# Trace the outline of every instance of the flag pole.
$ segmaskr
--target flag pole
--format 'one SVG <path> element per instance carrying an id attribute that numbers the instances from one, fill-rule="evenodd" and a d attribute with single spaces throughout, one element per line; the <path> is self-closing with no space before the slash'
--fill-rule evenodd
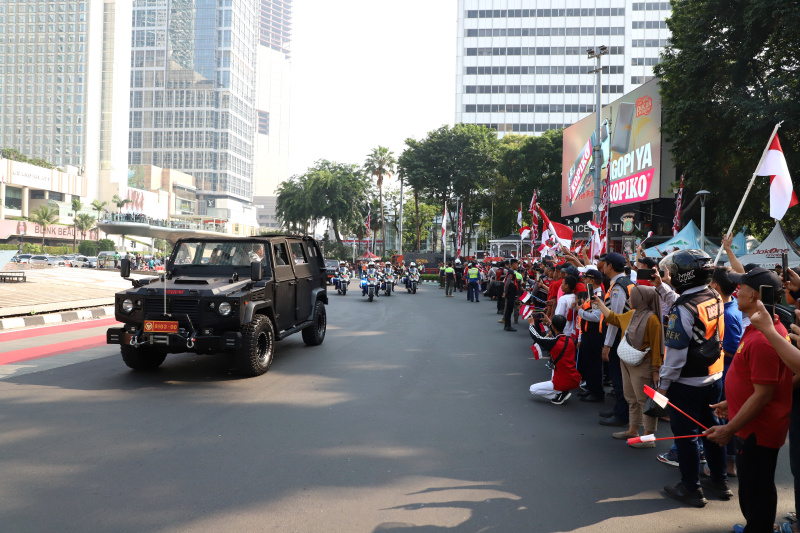
<path id="1" fill-rule="evenodd" d="M 768 142 L 764 150 L 743 197 L 731 223 L 729 230 L 725 235 L 726 237 L 732 234 L 737 220 L 740 214 L 747 197 L 757 176 L 757 173 L 763 162 L 768 152 L 774 137 L 784 121 L 780 121 L 775 126 Z M 722 252 L 722 248 L 721 246 L 714 261 L 715 266 L 718 262 Z"/>

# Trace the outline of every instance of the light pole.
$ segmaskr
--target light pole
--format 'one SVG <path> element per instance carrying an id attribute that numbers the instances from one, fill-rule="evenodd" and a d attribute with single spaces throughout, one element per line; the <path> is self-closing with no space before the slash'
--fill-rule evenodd
<path id="1" fill-rule="evenodd" d="M 696 193 L 697 196 L 699 196 L 701 204 L 701 240 L 700 247 L 701 245 L 701 250 L 705 252 L 705 205 L 707 197 L 710 193 L 709 191 L 705 190 L 701 190 Z"/>
<path id="2" fill-rule="evenodd" d="M 596 93 L 596 124 L 595 143 L 593 147 L 594 171 L 594 218 L 595 222 L 599 223 L 600 215 L 601 193 L 601 169 L 602 165 L 601 138 L 601 107 L 602 87 L 601 83 L 602 65 L 602 56 L 608 54 L 608 48 L 604 44 L 595 48 L 587 49 L 588 59 L 597 59 L 597 68 L 588 72 L 590 73 L 596 73 L 597 82 Z"/>
<path id="3" fill-rule="evenodd" d="M 399 236 L 398 240 L 399 244 L 398 249 L 398 255 L 403 256 L 403 191 L 404 181 L 401 176 L 400 183 L 400 197 L 399 218 L 400 216 L 399 225 Z"/>

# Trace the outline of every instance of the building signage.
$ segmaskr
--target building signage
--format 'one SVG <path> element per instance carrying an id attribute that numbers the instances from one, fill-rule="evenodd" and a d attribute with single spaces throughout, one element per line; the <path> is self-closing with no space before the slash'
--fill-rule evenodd
<path id="1" fill-rule="evenodd" d="M 7 159 L 0 159 L 0 182 L 20 187 L 28 187 L 32 189 L 51 191 L 78 196 L 87 196 L 87 182 L 85 176 L 67 173 L 54 169 L 49 169 Z"/>
<path id="2" fill-rule="evenodd" d="M 653 80 L 603 108 L 601 117 L 600 162 L 602 180 L 609 179 L 610 185 L 609 195 L 612 206 L 622 205 L 656 199 L 660 197 L 662 175 L 661 105 L 658 83 Z M 591 148 L 596 144 L 596 115 L 592 114 L 564 130 L 562 164 L 562 192 L 561 213 L 564 217 L 590 212 L 594 199 L 594 182 L 590 170 L 598 163 L 592 160 Z"/>
<path id="3" fill-rule="evenodd" d="M 28 221 L 4 220 L 0 220 L 0 240 L 4 240 L 13 236 L 30 237 L 32 240 L 37 238 L 41 239 L 43 235 L 43 229 L 41 225 Z M 44 236 L 48 238 L 56 238 L 74 240 L 75 226 L 59 225 L 54 224 L 47 227 Z M 98 240 L 97 229 L 86 232 L 85 239 L 92 240 Z M 84 239 L 84 235 L 78 231 L 78 239 Z"/>

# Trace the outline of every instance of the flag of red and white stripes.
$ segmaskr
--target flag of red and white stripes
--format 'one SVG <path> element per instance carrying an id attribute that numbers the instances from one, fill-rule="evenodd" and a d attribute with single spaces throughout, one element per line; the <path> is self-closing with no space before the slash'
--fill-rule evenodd
<path id="1" fill-rule="evenodd" d="M 530 208 L 529 210 L 532 216 L 531 232 L 531 242 L 532 246 L 539 237 L 538 232 L 538 216 L 536 212 L 537 200 L 537 192 L 535 189 L 533 195 L 531 202 Z"/>
<path id="2" fill-rule="evenodd" d="M 673 228 L 672 226 L 673 236 L 675 236 L 680 230 L 680 223 L 682 203 L 683 190 L 684 180 L 684 175 L 682 175 L 680 187 L 676 199 L 676 210 L 673 222 Z"/>
<path id="3" fill-rule="evenodd" d="M 781 220 L 789 208 L 800 203 L 794 191 L 787 163 L 778 138 L 777 133 L 773 138 L 766 156 L 755 172 L 760 176 L 770 176 L 770 216 L 777 220 Z"/>
<path id="4" fill-rule="evenodd" d="M 568 226 L 550 221 L 546 214 L 539 205 L 539 211 L 542 217 L 543 225 L 542 238 L 543 242 L 551 238 L 569 248 L 571 244 L 573 236 L 573 230 Z"/>

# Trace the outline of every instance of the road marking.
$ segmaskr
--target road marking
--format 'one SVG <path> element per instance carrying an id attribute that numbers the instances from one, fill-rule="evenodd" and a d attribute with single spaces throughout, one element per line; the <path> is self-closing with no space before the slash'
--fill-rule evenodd
<path id="1" fill-rule="evenodd" d="M 87 349 L 95 348 L 106 345 L 106 335 L 97 336 L 51 344 L 34 348 L 29 348 L 0 353 L 0 366 L 12 363 L 15 363 L 59 355 Z"/>
<path id="2" fill-rule="evenodd" d="M 0 332 L 0 343 L 30 338 L 47 335 L 54 335 L 66 333 L 83 329 L 106 326 L 111 326 L 118 323 L 115 318 L 102 318 L 104 319 L 91 320 L 48 326 L 27 329 L 16 331 Z"/>

